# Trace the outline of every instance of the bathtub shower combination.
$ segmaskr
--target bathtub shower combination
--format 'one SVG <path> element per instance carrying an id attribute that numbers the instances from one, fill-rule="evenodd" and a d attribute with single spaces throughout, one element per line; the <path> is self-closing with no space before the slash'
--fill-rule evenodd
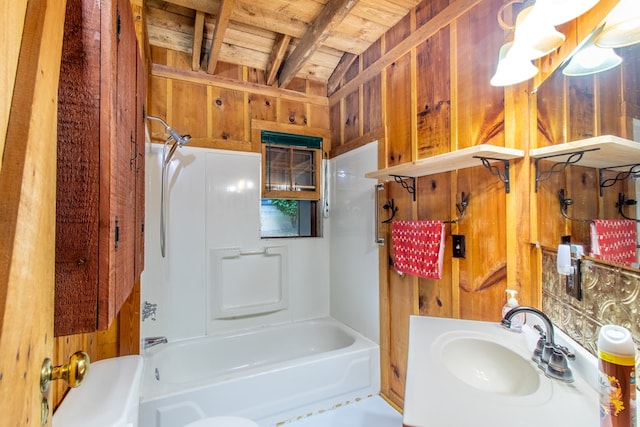
<path id="1" fill-rule="evenodd" d="M 140 427 L 176 427 L 201 418 L 219 415 L 235 415 L 253 419 L 262 426 L 275 426 L 302 417 L 377 394 L 380 390 L 378 345 L 333 319 L 326 318 L 255 329 L 247 332 L 218 336 L 210 336 L 155 346 L 144 351 L 145 362 L 140 409 Z"/>
<path id="2" fill-rule="evenodd" d="M 377 272 L 378 248 L 373 239 L 373 229 L 354 235 L 353 240 L 363 247 L 352 244 L 344 237 L 363 225 L 362 213 L 373 209 L 372 182 L 365 182 L 356 196 L 350 179 L 348 207 L 353 208 L 351 219 L 340 222 L 340 204 L 335 202 L 332 220 L 339 230 L 350 229 L 331 245 L 330 239 L 260 239 L 260 203 L 261 157 L 257 154 L 183 146 L 166 166 L 161 147 L 148 146 L 146 209 L 149 233 L 145 233 L 145 271 L 142 277 L 141 296 L 143 319 L 140 332 L 143 340 L 158 336 L 157 345 L 143 350 L 144 370 L 139 411 L 140 427 L 179 427 L 202 418 L 226 415 L 250 418 L 264 427 L 273 426 L 377 394 L 380 390 L 379 345 L 370 339 L 377 336 L 377 330 L 364 326 L 364 320 L 371 311 L 369 323 L 377 325 Z M 167 236 L 166 257 L 160 257 L 157 207 L 160 202 L 162 166 L 167 168 Z M 360 176 L 377 165 L 377 147 L 367 147 L 367 162 L 358 171 L 352 170 L 347 176 Z M 331 264 L 330 253 L 341 261 L 333 264 L 337 273 L 341 262 L 358 274 L 339 275 L 322 266 Z M 355 169 L 345 161 L 341 171 Z M 329 306 L 331 301 L 337 301 L 332 311 Z M 346 326 L 353 325 L 361 334 Z"/>

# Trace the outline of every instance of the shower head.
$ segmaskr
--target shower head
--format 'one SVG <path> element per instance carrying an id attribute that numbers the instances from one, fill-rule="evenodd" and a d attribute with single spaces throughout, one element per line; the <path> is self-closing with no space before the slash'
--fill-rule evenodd
<path id="1" fill-rule="evenodd" d="M 160 122 L 165 128 L 165 129 L 169 134 L 171 139 L 173 139 L 180 147 L 188 143 L 191 138 L 191 136 L 187 134 L 181 136 L 162 119 L 154 116 L 147 115 L 146 118 L 152 120 Z"/>

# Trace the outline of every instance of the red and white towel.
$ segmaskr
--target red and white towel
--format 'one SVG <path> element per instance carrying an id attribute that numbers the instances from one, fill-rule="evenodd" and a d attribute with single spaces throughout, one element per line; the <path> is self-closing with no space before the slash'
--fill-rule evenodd
<path id="1" fill-rule="evenodd" d="M 635 220 L 594 220 L 591 226 L 591 255 L 606 261 L 612 262 L 629 266 L 633 263 L 637 262 L 636 248 L 637 244 L 637 228 Z"/>
<path id="2" fill-rule="evenodd" d="M 442 272 L 445 233 L 444 232 L 444 221 L 424 220 L 417 221 L 393 221 L 392 226 L 392 235 L 394 255 L 394 268 L 399 272 L 430 279 L 440 279 Z"/>

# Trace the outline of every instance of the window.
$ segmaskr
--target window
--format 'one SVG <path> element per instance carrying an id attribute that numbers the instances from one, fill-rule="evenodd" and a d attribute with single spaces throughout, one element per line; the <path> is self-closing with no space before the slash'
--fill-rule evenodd
<path id="1" fill-rule="evenodd" d="M 303 200 L 279 199 L 262 199 L 261 204 L 261 238 L 288 237 L 321 237 L 318 210 L 318 205 L 317 201 Z"/>
<path id="2" fill-rule="evenodd" d="M 321 236 L 322 217 L 319 212 L 321 188 L 321 151 L 322 138 L 262 131 L 263 179 L 261 211 L 261 238 L 288 237 L 316 237 Z"/>
<path id="3" fill-rule="evenodd" d="M 322 138 L 262 131 L 263 153 L 263 185 L 262 194 L 264 198 L 277 198 L 315 200 L 320 200 L 320 163 Z"/>

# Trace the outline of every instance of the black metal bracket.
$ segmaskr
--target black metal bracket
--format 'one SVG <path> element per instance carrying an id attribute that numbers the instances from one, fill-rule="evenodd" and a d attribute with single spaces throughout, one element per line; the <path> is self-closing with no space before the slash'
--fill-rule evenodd
<path id="1" fill-rule="evenodd" d="M 488 157 L 474 156 L 474 158 L 479 158 L 484 166 L 488 169 L 491 174 L 498 177 L 505 185 L 505 192 L 508 193 L 510 192 L 510 177 L 509 160 L 504 159 L 492 158 Z M 497 161 L 503 163 L 503 172 L 496 166 L 492 165 L 490 161 Z"/>
<path id="2" fill-rule="evenodd" d="M 554 173 L 563 171 L 570 165 L 577 164 L 586 152 L 595 151 L 599 150 L 599 148 L 595 148 L 576 152 L 569 154 L 559 154 L 540 157 L 535 159 L 535 191 L 538 192 L 538 183 L 547 180 Z M 541 171 L 539 165 L 539 161 L 557 157 L 567 156 L 568 155 L 570 156 L 563 162 L 557 162 L 549 169 L 545 171 Z"/>
<path id="3" fill-rule="evenodd" d="M 616 206 L 618 209 L 619 214 L 624 218 L 630 220 L 638 222 L 640 222 L 640 219 L 633 218 L 626 215 L 623 211 L 623 207 L 626 206 L 633 206 L 637 205 L 637 201 L 633 199 L 627 199 L 625 195 L 623 193 L 619 193 L 619 197 Z"/>
<path id="4" fill-rule="evenodd" d="M 600 192 L 600 196 L 603 197 L 603 188 L 613 186 L 616 182 L 620 181 L 625 180 L 639 173 L 640 173 L 640 164 L 631 164 L 627 165 L 623 165 L 615 167 L 605 168 L 599 170 Z M 625 171 L 618 171 L 618 174 L 613 178 L 604 179 L 603 173 L 606 170 L 620 169 L 618 168 L 629 168 Z"/>
<path id="5" fill-rule="evenodd" d="M 416 200 L 416 186 L 415 181 L 416 183 L 415 177 L 411 177 L 395 175 L 390 175 L 394 177 L 395 182 L 401 184 L 404 189 L 407 190 L 408 193 L 412 195 L 414 203 Z M 410 184 L 406 181 L 411 180 L 411 184 Z"/>
<path id="6" fill-rule="evenodd" d="M 460 221 L 464 218 L 468 204 L 469 204 L 470 194 L 465 194 L 463 191 L 461 194 L 461 201 L 460 203 L 456 203 L 456 207 L 458 212 L 459 217 L 453 220 L 445 221 L 443 222 L 445 223 L 452 224 L 456 223 Z"/>
<path id="7" fill-rule="evenodd" d="M 386 220 L 380 222 L 382 223 L 391 223 L 391 222 L 395 216 L 399 208 L 394 204 L 394 199 L 390 199 L 383 207 L 383 209 L 387 210 L 391 210 L 391 216 Z"/>
<path id="8" fill-rule="evenodd" d="M 560 189 L 558 192 L 561 213 L 563 217 L 571 221 L 589 223 L 593 221 L 590 219 L 576 219 L 568 216 L 567 211 L 567 207 L 573 204 L 573 200 L 569 198 L 565 197 L 564 189 Z"/>

